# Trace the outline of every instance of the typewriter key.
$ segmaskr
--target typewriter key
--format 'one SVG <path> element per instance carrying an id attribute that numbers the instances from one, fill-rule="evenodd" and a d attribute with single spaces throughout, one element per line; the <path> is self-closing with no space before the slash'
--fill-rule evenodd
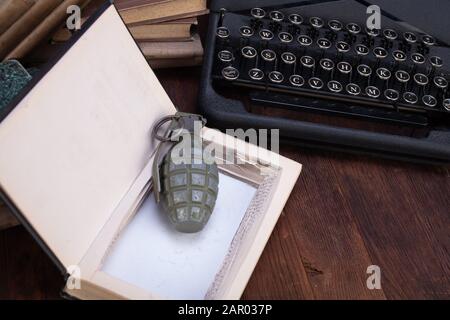
<path id="1" fill-rule="evenodd" d="M 310 24 L 313 28 L 318 29 L 322 28 L 324 25 L 324 20 L 318 17 L 311 17 L 309 21 L 310 21 Z"/>
<path id="2" fill-rule="evenodd" d="M 361 56 L 365 56 L 369 54 L 369 48 L 366 46 L 362 44 L 359 44 L 355 46 L 355 50 L 357 54 Z"/>
<path id="3" fill-rule="evenodd" d="M 403 35 L 404 39 L 409 43 L 416 43 L 417 41 L 417 37 L 414 33 L 410 32 L 405 32 Z"/>
<path id="4" fill-rule="evenodd" d="M 380 29 L 373 28 L 373 29 L 366 28 L 366 34 L 373 38 L 379 36 L 380 32 Z"/>
<path id="5" fill-rule="evenodd" d="M 343 24 L 338 20 L 333 19 L 328 22 L 328 25 L 330 29 L 336 32 L 341 31 L 343 27 Z"/>
<path id="6" fill-rule="evenodd" d="M 406 55 L 403 51 L 399 50 L 396 50 L 392 52 L 392 55 L 395 61 L 399 62 L 403 62 L 406 61 L 407 56 Z"/>
<path id="7" fill-rule="evenodd" d="M 422 54 L 418 53 L 413 53 L 411 56 L 412 61 L 416 64 L 421 64 L 425 63 L 425 58 Z"/>
<path id="8" fill-rule="evenodd" d="M 375 47 L 377 48 L 374 48 L 373 52 L 376 58 L 381 59 L 383 59 L 387 57 L 388 53 L 385 48 L 379 47 Z"/>
<path id="9" fill-rule="evenodd" d="M 284 14 L 282 12 L 278 11 L 271 11 L 269 14 L 270 19 L 276 22 L 280 22 L 284 20 Z"/>
<path id="10" fill-rule="evenodd" d="M 433 80 L 434 85 L 439 88 L 442 89 L 447 89 L 448 85 L 448 82 L 444 77 L 440 76 L 436 76 Z"/>
<path id="11" fill-rule="evenodd" d="M 396 31 L 392 29 L 385 29 L 383 32 L 384 37 L 389 40 L 393 40 L 397 39 L 398 35 Z"/>
<path id="12" fill-rule="evenodd" d="M 254 80 L 256 80 L 258 81 L 263 79 L 264 77 L 264 72 L 261 70 L 257 68 L 254 68 L 249 71 L 249 77 Z"/>
<path id="13" fill-rule="evenodd" d="M 261 8 L 255 8 L 251 9 L 251 14 L 253 18 L 260 19 L 264 18 L 266 14 L 265 10 L 264 10 Z"/>
<path id="14" fill-rule="evenodd" d="M 329 90 L 335 93 L 338 93 L 342 91 L 343 89 L 343 87 L 341 83 L 335 80 L 333 80 L 328 82 L 327 86 Z"/>
<path id="15" fill-rule="evenodd" d="M 435 107 L 437 104 L 437 100 L 434 96 L 430 95 L 425 95 L 422 97 L 422 101 L 426 106 L 431 107 Z"/>
<path id="16" fill-rule="evenodd" d="M 275 83 L 280 83 L 284 81 L 284 77 L 282 73 L 277 71 L 271 71 L 268 76 L 270 80 L 271 81 Z"/>
<path id="17" fill-rule="evenodd" d="M 292 14 L 289 16 L 289 20 L 292 24 L 296 25 L 299 25 L 303 23 L 303 17 L 298 14 Z"/>
<path id="18" fill-rule="evenodd" d="M 226 67 L 222 70 L 222 74 L 225 79 L 230 80 L 236 80 L 239 76 L 239 72 L 236 68 L 229 66 L 227 67 Z"/>
<path id="19" fill-rule="evenodd" d="M 311 88 L 318 90 L 322 89 L 323 85 L 323 81 L 319 78 L 315 77 L 313 77 L 308 80 L 308 84 L 309 84 Z"/>
<path id="20" fill-rule="evenodd" d="M 251 27 L 247 26 L 242 26 L 240 29 L 240 34 L 244 37 L 251 37 L 254 33 L 253 29 Z"/>
<path id="21" fill-rule="evenodd" d="M 360 88 L 357 84 L 353 83 L 348 83 L 346 87 L 346 91 L 348 94 L 356 96 L 360 94 L 361 93 L 361 89 Z"/>
<path id="22" fill-rule="evenodd" d="M 348 23 L 346 27 L 348 31 L 352 34 L 359 34 L 361 32 L 361 28 L 358 24 L 354 23 Z"/>
<path id="23" fill-rule="evenodd" d="M 262 40 L 264 40 L 268 41 L 272 40 L 274 36 L 272 31 L 271 31 L 267 29 L 263 29 L 261 30 L 260 30 L 259 34 Z"/>
<path id="24" fill-rule="evenodd" d="M 288 52 L 284 52 L 281 56 L 282 61 L 286 64 L 294 64 L 296 61 L 296 56 L 292 53 Z"/>
<path id="25" fill-rule="evenodd" d="M 441 57 L 437 56 L 433 56 L 429 58 L 431 65 L 436 68 L 439 68 L 443 66 L 443 61 Z"/>
<path id="26" fill-rule="evenodd" d="M 397 90 L 393 89 L 387 89 L 386 91 L 385 89 L 384 95 L 386 98 L 387 99 L 391 101 L 397 101 L 399 98 L 399 92 Z"/>
<path id="27" fill-rule="evenodd" d="M 443 106 L 445 110 L 450 112 L 450 99 L 445 99 L 443 102 Z"/>
<path id="28" fill-rule="evenodd" d="M 225 39 L 229 37 L 230 35 L 229 29 L 226 27 L 219 27 L 216 32 L 217 36 L 223 39 Z"/>
<path id="29" fill-rule="evenodd" d="M 422 43 L 428 46 L 433 46 L 435 44 L 435 40 L 432 36 L 428 35 L 423 35 L 422 38 Z"/>
<path id="30" fill-rule="evenodd" d="M 369 81 L 370 81 L 370 77 L 372 73 L 372 69 L 367 65 L 365 64 L 358 65 L 357 70 L 357 72 L 358 74 L 355 81 L 359 83 L 365 84 L 364 85 L 364 86 L 368 85 Z"/>
<path id="31" fill-rule="evenodd" d="M 229 51 L 227 50 L 223 50 L 219 52 L 218 55 L 219 60 L 221 60 L 223 62 L 231 62 L 234 58 L 233 54 Z"/>
<path id="32" fill-rule="evenodd" d="M 295 75 L 295 74 L 290 76 L 289 80 L 291 84 L 292 85 L 296 87 L 300 87 L 304 85 L 305 82 L 303 77 L 299 75 Z"/>
<path id="33" fill-rule="evenodd" d="M 337 68 L 338 72 L 335 77 L 336 79 L 337 80 L 343 83 L 349 82 L 352 70 L 352 66 L 347 62 L 343 61 L 337 64 Z"/>
<path id="34" fill-rule="evenodd" d="M 335 66 L 333 61 L 332 60 L 327 58 L 324 58 L 319 61 L 319 72 L 318 76 L 319 76 L 326 82 L 330 80 L 331 80 L 333 72 L 334 66 Z"/>
<path id="35" fill-rule="evenodd" d="M 279 38 L 281 42 L 285 43 L 289 43 L 293 41 L 293 37 L 292 34 L 291 34 L 287 32 L 280 32 L 278 35 Z"/>
<path id="36" fill-rule="evenodd" d="M 427 85 L 429 81 L 427 76 L 421 73 L 418 73 L 414 75 L 414 80 L 417 85 L 422 86 L 423 86 Z"/>
<path id="37" fill-rule="evenodd" d="M 242 56 L 245 58 L 250 59 L 256 58 L 255 57 L 257 56 L 257 50 L 250 46 L 246 46 L 241 49 Z"/>
<path id="38" fill-rule="evenodd" d="M 345 53 L 349 51 L 350 50 L 350 46 L 347 42 L 343 41 L 338 41 L 335 46 L 336 46 L 337 51 L 341 53 Z"/>
<path id="39" fill-rule="evenodd" d="M 307 35 L 300 35 L 297 40 L 298 41 L 300 45 L 305 46 L 310 46 L 313 42 L 311 38 Z"/>
<path id="40" fill-rule="evenodd" d="M 410 76 L 409 73 L 403 70 L 397 70 L 395 74 L 395 78 L 401 83 L 406 83 L 410 80 Z"/>
<path id="41" fill-rule="evenodd" d="M 367 96 L 371 98 L 377 98 L 379 97 L 381 93 L 379 89 L 377 87 L 373 86 L 367 86 L 365 90 Z"/>
<path id="42" fill-rule="evenodd" d="M 376 69 L 376 75 L 377 75 L 379 79 L 384 80 L 389 80 L 391 76 L 391 72 L 387 69 L 383 67 Z"/>
<path id="43" fill-rule="evenodd" d="M 317 40 L 317 44 L 319 48 L 324 49 L 328 49 L 330 48 L 332 44 L 331 41 L 325 38 L 321 38 Z"/>
<path id="44" fill-rule="evenodd" d="M 412 92 L 405 92 L 403 95 L 403 100 L 408 103 L 411 104 L 416 104 L 418 102 L 418 98 L 416 94 Z"/>
<path id="45" fill-rule="evenodd" d="M 266 49 L 261 52 L 261 56 L 263 59 L 264 60 L 270 62 L 275 60 L 276 58 L 276 54 L 273 50 L 269 49 Z"/>

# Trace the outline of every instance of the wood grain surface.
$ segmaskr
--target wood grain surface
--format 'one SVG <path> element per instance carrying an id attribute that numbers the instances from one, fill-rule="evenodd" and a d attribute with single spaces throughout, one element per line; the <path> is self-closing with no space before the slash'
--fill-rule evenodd
<path id="1" fill-rule="evenodd" d="M 450 299 L 450 171 L 448 167 L 432 167 L 338 153 L 308 150 L 290 146 L 281 146 L 281 154 L 304 164 L 303 171 L 243 295 L 243 299 Z M 22 227 L 17 227 L 0 232 L 0 299 L 59 299 L 63 281 L 61 274 Z M 157 76 L 179 110 L 196 112 L 199 73 L 199 67 L 158 71 Z M 369 265 L 378 265 L 381 269 L 381 290 L 369 290 L 366 285 L 367 276 L 366 270 Z"/>

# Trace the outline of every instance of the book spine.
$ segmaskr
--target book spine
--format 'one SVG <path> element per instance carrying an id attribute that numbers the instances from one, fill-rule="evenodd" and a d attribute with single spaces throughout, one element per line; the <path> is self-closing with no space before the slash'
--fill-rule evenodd
<path id="1" fill-rule="evenodd" d="M 39 0 L 23 15 L 12 25 L 0 37 L 0 60 L 3 60 L 7 54 L 17 46 L 52 10 L 62 2 L 62 0 Z"/>
<path id="2" fill-rule="evenodd" d="M 2 34 L 32 6 L 35 2 L 35 0 L 8 0 L 1 3 L 0 8 L 0 34 Z"/>
<path id="3" fill-rule="evenodd" d="M 65 18 L 67 14 L 66 10 L 69 6 L 74 5 L 80 6 L 87 2 L 85 0 L 66 0 L 50 13 L 51 14 L 46 17 L 43 22 L 38 25 L 26 38 L 21 41 L 17 47 L 6 56 L 6 59 L 18 59 L 22 58 L 42 41 L 47 37 L 50 37 L 52 31 L 60 25 Z"/>

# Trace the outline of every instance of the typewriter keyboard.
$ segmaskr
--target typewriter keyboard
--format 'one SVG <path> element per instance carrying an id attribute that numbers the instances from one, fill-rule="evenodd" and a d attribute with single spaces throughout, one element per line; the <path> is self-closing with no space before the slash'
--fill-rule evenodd
<path id="1" fill-rule="evenodd" d="M 372 118 L 405 124 L 426 126 L 431 122 L 450 122 L 450 94 L 449 88 L 450 74 L 446 68 L 444 57 L 450 57 L 450 50 L 430 35 L 390 28 L 369 30 L 351 21 L 327 20 L 317 17 L 306 17 L 299 14 L 253 8 L 250 12 L 242 14 L 223 11 L 216 32 L 216 45 L 213 78 L 215 84 L 245 86 L 270 98 L 272 103 L 303 109 L 343 115 Z M 298 97 L 285 101 L 279 101 L 284 95 Z M 314 105 L 306 102 L 315 100 Z"/>

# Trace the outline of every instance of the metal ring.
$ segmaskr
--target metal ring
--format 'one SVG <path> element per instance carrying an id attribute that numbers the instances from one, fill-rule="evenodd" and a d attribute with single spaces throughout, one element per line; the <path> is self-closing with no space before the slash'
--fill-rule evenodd
<path id="1" fill-rule="evenodd" d="M 177 115 L 169 115 L 171 116 L 166 116 L 162 118 L 157 122 L 153 128 L 152 133 L 152 137 L 162 142 L 166 142 L 172 140 L 173 138 L 169 133 L 166 137 L 162 136 L 158 134 L 159 129 L 166 123 L 170 121 L 176 120 L 181 118 L 181 116 Z M 171 133 L 175 130 L 171 130 L 170 134 Z M 178 128 L 176 129 L 180 129 L 182 128 Z"/>

